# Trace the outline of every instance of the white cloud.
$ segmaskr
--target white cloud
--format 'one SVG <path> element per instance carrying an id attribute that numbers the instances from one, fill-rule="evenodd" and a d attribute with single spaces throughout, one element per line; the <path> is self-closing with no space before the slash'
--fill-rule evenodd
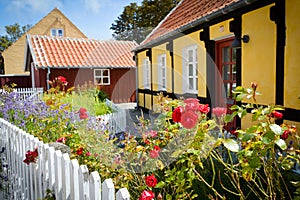
<path id="1" fill-rule="evenodd" d="M 55 7 L 62 7 L 62 0 L 50 0 L 52 1 L 46 0 L 25 0 L 27 1 L 21 0 L 11 0 L 9 6 L 8 5 L 9 10 L 12 10 L 16 12 L 21 11 L 28 11 L 35 12 L 37 11 L 43 13 L 48 12 Z"/>
<path id="2" fill-rule="evenodd" d="M 104 0 L 83 0 L 85 8 L 92 11 L 94 13 L 99 13 L 100 9 L 102 5 L 102 3 L 106 0 L 102 1 Z"/>

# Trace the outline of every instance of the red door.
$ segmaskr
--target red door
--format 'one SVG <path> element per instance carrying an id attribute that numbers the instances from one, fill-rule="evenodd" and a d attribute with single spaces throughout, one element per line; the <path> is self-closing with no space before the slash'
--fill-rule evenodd
<path id="1" fill-rule="evenodd" d="M 221 105 L 227 107 L 227 113 L 231 113 L 230 107 L 236 102 L 233 98 L 233 92 L 232 92 L 236 87 L 236 49 L 231 47 L 234 38 L 229 38 L 216 42 L 216 61 L 217 67 L 219 71 L 219 74 L 215 75 L 217 76 L 216 81 L 216 89 L 217 105 Z M 226 126 L 227 129 L 235 128 L 236 124 L 235 119 L 234 121 Z"/>

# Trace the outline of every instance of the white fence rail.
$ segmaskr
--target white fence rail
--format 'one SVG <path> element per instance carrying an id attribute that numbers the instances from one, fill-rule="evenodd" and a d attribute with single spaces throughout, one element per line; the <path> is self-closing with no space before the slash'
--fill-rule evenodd
<path id="1" fill-rule="evenodd" d="M 3 172 L 5 172 L 8 179 L 7 192 L 8 190 L 9 199 L 14 199 L 18 200 L 22 199 L 31 200 L 37 200 L 46 196 L 46 190 L 49 189 L 54 192 L 56 199 L 62 200 L 66 199 L 71 200 L 125 200 L 129 200 L 130 196 L 126 188 L 122 188 L 115 195 L 115 190 L 114 185 L 111 179 L 104 180 L 101 184 L 101 179 L 97 171 L 90 173 L 85 165 L 80 165 L 76 159 L 71 160 L 67 153 L 62 154 L 60 150 L 56 150 L 48 145 L 40 141 L 34 136 L 27 133 L 8 122 L 0 118 L 0 150 L 3 149 L 3 152 L 1 153 L 2 161 L 7 167 Z M 36 146 L 39 152 L 37 163 L 31 163 L 27 165 L 23 162 L 27 150 L 33 150 Z"/>

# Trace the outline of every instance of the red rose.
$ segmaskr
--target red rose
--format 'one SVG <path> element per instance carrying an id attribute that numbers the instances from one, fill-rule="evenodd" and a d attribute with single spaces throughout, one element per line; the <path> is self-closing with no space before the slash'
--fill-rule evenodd
<path id="1" fill-rule="evenodd" d="M 83 149 L 84 151 L 83 147 L 79 147 L 81 148 L 77 149 L 76 153 L 78 154 L 76 155 L 82 155 L 83 153 Z"/>
<path id="2" fill-rule="evenodd" d="M 281 119 L 283 116 L 283 114 L 279 112 L 275 111 L 274 110 L 271 114 L 271 117 L 278 118 L 276 119 Z"/>
<path id="3" fill-rule="evenodd" d="M 220 117 L 224 115 L 226 115 L 227 109 L 228 108 L 219 107 L 214 108 L 212 110 L 212 114 L 216 116 L 216 117 Z"/>
<path id="4" fill-rule="evenodd" d="M 150 200 L 154 199 L 155 195 L 154 194 L 151 190 L 148 191 L 144 190 L 139 198 L 139 200 Z"/>
<path id="5" fill-rule="evenodd" d="M 199 104 L 199 100 L 195 98 L 189 98 L 185 100 L 184 101 L 185 105 L 186 103 L 185 108 L 186 111 L 192 110 L 190 111 L 194 111 L 198 110 Z"/>
<path id="6" fill-rule="evenodd" d="M 67 81 L 66 78 L 62 76 L 58 76 L 57 78 L 60 82 L 64 84 L 68 82 Z"/>
<path id="7" fill-rule="evenodd" d="M 183 110 L 184 109 L 180 106 L 176 107 L 178 108 L 175 108 L 172 114 L 172 118 L 174 122 L 180 122 L 181 121 L 181 117 Z"/>
<path id="8" fill-rule="evenodd" d="M 181 123 L 183 126 L 184 127 L 188 129 L 191 129 L 197 124 L 198 120 L 198 116 L 195 112 L 191 111 L 186 111 L 188 112 L 184 112 L 182 116 Z"/>
<path id="9" fill-rule="evenodd" d="M 285 130 L 284 133 L 279 137 L 284 140 L 287 139 L 290 133 L 290 130 Z"/>
<path id="10" fill-rule="evenodd" d="M 207 114 L 210 110 L 210 108 L 208 104 L 199 104 L 199 106 L 198 110 L 202 113 Z"/>
<path id="11" fill-rule="evenodd" d="M 80 113 L 79 115 L 80 119 L 84 119 L 88 118 L 88 115 L 85 113 Z"/>
<path id="12" fill-rule="evenodd" d="M 79 111 L 80 114 L 86 113 L 87 111 L 88 110 L 84 108 L 80 108 Z"/>
<path id="13" fill-rule="evenodd" d="M 155 175 L 152 174 L 151 176 L 146 176 L 145 178 L 146 184 L 150 187 L 155 187 L 157 184 L 157 180 L 155 176 Z"/>

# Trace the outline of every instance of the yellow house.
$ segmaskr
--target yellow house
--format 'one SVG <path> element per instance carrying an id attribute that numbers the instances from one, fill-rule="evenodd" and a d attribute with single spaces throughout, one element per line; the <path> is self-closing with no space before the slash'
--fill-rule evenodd
<path id="1" fill-rule="evenodd" d="M 28 75 L 29 77 L 29 72 L 25 72 L 24 64 L 25 60 L 26 34 L 37 35 L 42 35 L 58 37 L 84 38 L 87 38 L 58 8 L 54 8 L 50 13 L 43 18 L 36 24 L 25 34 L 19 38 L 16 42 L 2 53 L 4 60 L 4 70 L 5 76 L 9 76 L 16 77 L 14 76 Z"/>
<path id="2" fill-rule="evenodd" d="M 161 92 L 173 99 L 181 97 L 194 97 L 199 99 L 201 103 L 208 103 L 212 107 L 220 106 L 227 107 L 234 103 L 232 91 L 235 87 L 241 85 L 247 88 L 251 87 L 250 83 L 254 81 L 258 83 L 258 89 L 262 94 L 257 100 L 258 104 L 263 105 L 276 104 L 285 106 L 284 116 L 285 122 L 290 122 L 300 127 L 300 75 L 299 65 L 300 61 L 299 51 L 300 45 L 300 29 L 297 21 L 300 17 L 300 0 L 182 0 L 148 36 L 134 51 L 137 65 L 138 89 L 138 107 L 147 110 L 151 110 L 157 101 L 157 94 Z M 234 128 L 244 127 L 251 122 L 251 118 L 235 121 Z"/>

